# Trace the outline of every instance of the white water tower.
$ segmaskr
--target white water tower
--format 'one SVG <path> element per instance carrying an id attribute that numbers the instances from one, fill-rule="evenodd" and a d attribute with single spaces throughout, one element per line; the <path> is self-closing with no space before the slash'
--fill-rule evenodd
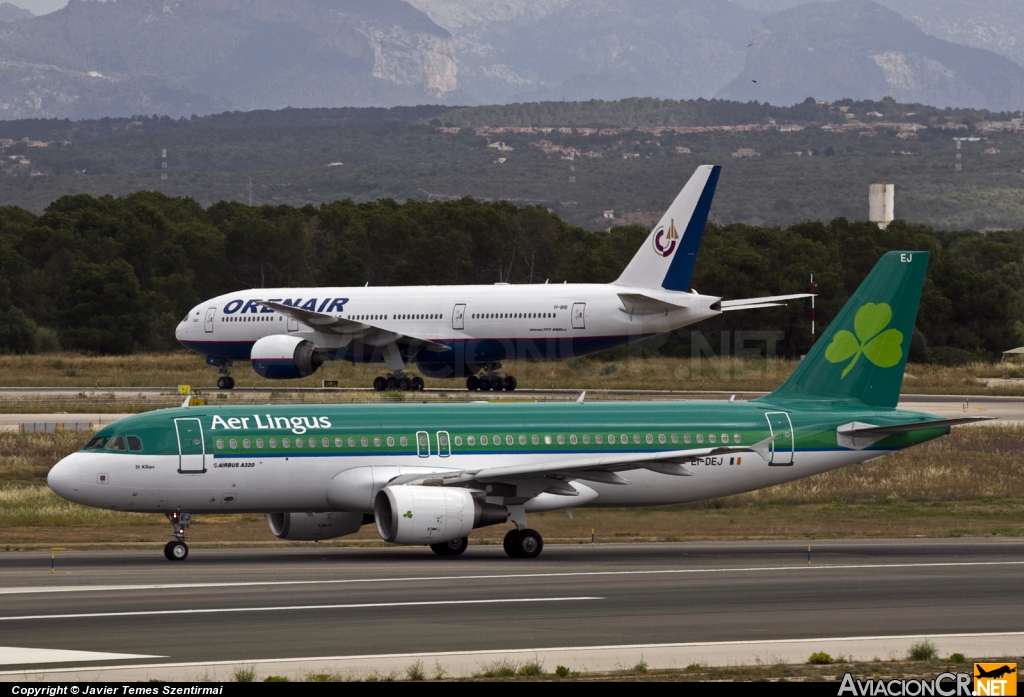
<path id="1" fill-rule="evenodd" d="M 894 217 L 894 184 L 871 184 L 869 188 L 869 220 L 877 224 L 880 229 L 885 229 Z"/>

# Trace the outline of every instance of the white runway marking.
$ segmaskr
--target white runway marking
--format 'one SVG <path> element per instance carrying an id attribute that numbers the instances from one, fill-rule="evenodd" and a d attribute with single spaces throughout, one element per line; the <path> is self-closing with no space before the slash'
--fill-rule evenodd
<path id="1" fill-rule="evenodd" d="M 162 658 L 163 656 L 127 654 L 73 650 L 13 647 L 0 646 L 0 665 L 13 665 L 94 661 L 143 659 Z"/>
<path id="2" fill-rule="evenodd" d="M 810 572 L 836 570 L 935 568 L 950 567 L 1013 566 L 1024 565 L 1024 561 L 998 561 L 994 562 L 951 562 L 884 564 L 798 566 L 730 567 L 621 571 L 597 571 L 500 574 L 400 577 L 384 578 L 308 580 L 296 581 L 207 582 L 199 583 L 73 586 L 35 587 L 16 587 L 0 590 L 0 595 L 17 594 L 160 590 L 182 589 L 291 586 L 441 581 L 561 578 L 572 577 L 591 577 L 721 573 L 780 572 Z"/>
<path id="3" fill-rule="evenodd" d="M 87 613 L 12 616 L 0 617 L 0 621 L 121 617 L 231 613 L 281 611 L 293 611 L 378 608 L 461 605 L 504 604 L 603 600 L 603 597 L 580 596 L 572 597 L 521 598 L 400 602 L 287 606 L 191 609 Z"/>

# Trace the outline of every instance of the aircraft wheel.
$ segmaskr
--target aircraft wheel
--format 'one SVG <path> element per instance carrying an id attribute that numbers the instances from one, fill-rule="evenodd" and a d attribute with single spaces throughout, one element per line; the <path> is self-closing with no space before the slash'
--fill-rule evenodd
<path id="1" fill-rule="evenodd" d="M 467 390 L 471 391 L 475 391 L 480 389 L 480 379 L 476 376 L 469 376 L 466 380 L 466 384 Z"/>
<path id="2" fill-rule="evenodd" d="M 169 560 L 176 561 L 184 560 L 188 555 L 188 547 L 184 542 L 174 541 L 165 546 L 165 555 Z"/>
<path id="3" fill-rule="evenodd" d="M 468 538 L 460 538 L 443 543 L 435 544 L 430 545 L 431 550 L 437 554 L 443 556 L 457 556 L 462 554 L 468 546 Z"/>
<path id="4" fill-rule="evenodd" d="M 228 377 L 222 376 L 217 379 L 217 385 L 218 389 L 229 389 L 228 384 Z"/>
<path id="5" fill-rule="evenodd" d="M 235 379 L 229 376 L 225 379 L 227 379 L 227 389 L 233 389 L 235 386 Z"/>
<path id="6" fill-rule="evenodd" d="M 383 376 L 379 376 L 373 380 L 373 389 L 379 392 L 384 391 L 387 387 L 387 381 Z"/>
<path id="7" fill-rule="evenodd" d="M 505 391 L 514 391 L 517 386 L 517 382 L 515 377 L 511 376 L 504 377 L 503 384 Z"/>
<path id="8" fill-rule="evenodd" d="M 536 531 L 531 529 L 527 529 L 520 532 L 516 541 L 516 545 L 517 557 L 524 558 L 534 558 L 540 555 L 543 548 L 543 541 L 542 536 Z"/>
<path id="9" fill-rule="evenodd" d="M 386 378 L 386 391 L 393 391 L 397 389 L 397 381 L 392 377 Z"/>
<path id="10" fill-rule="evenodd" d="M 417 376 L 412 379 L 412 389 L 415 391 L 423 391 L 425 386 L 424 380 L 420 377 Z"/>
<path id="11" fill-rule="evenodd" d="M 487 378 L 479 379 L 479 390 L 484 391 L 489 391 L 491 388 L 491 381 Z"/>
<path id="12" fill-rule="evenodd" d="M 401 391 L 409 391 L 411 383 L 409 379 L 403 378 L 398 381 L 398 389 Z"/>
<path id="13" fill-rule="evenodd" d="M 494 391 L 500 391 L 504 388 L 504 384 L 502 378 L 498 377 L 494 377 L 491 382 L 491 389 Z"/>
<path id="14" fill-rule="evenodd" d="M 509 557 L 516 558 L 520 555 L 517 554 L 517 545 L 519 534 L 520 534 L 518 528 L 513 528 L 508 531 L 503 541 L 503 547 L 505 552 Z"/>

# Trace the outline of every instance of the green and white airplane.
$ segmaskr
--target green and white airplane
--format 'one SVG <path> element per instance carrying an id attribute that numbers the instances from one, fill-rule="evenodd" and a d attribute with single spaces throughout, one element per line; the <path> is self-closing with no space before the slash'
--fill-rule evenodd
<path id="1" fill-rule="evenodd" d="M 510 557 L 536 557 L 544 547 L 541 535 L 527 527 L 527 513 L 580 507 L 661 505 L 709 499 L 767 487 L 873 459 L 949 433 L 950 426 L 971 421 L 895 409 L 928 261 L 928 252 L 886 253 L 803 361 L 782 386 L 766 396 L 746 402 L 491 403 L 192 407 L 162 410 L 129 417 L 103 428 L 82 450 L 59 461 L 49 473 L 48 484 L 58 495 L 80 504 L 114 510 L 165 513 L 174 527 L 164 555 L 173 560 L 187 557 L 186 534 L 193 513 L 266 512 L 273 534 L 287 540 L 323 540 L 349 535 L 373 521 L 382 539 L 404 545 L 429 545 L 438 555 L 462 554 L 473 528 L 513 521 L 504 541 Z"/>

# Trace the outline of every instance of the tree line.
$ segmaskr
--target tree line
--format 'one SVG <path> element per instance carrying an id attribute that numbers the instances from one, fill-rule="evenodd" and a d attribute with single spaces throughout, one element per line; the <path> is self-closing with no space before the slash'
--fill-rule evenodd
<path id="1" fill-rule="evenodd" d="M 224 201 L 205 208 L 190 198 L 172 198 L 152 191 L 121 197 L 66 196 L 51 203 L 40 216 L 16 207 L 0 207 L 0 352 L 26 353 L 63 349 L 103 355 L 163 350 L 176 346 L 173 329 L 195 303 L 242 288 L 318 285 L 357 286 L 571 282 L 607 283 L 617 278 L 648 233 L 638 226 L 616 227 L 607 232 L 592 232 L 567 224 L 545 208 L 465 199 L 443 202 L 377 200 L 366 204 L 344 200 L 318 206 L 252 206 Z M 1003 350 L 1024 344 L 1024 232 L 944 232 L 896 221 L 883 231 L 873 224 L 836 219 L 827 224 L 812 222 L 781 228 L 708 224 L 691 284 L 702 293 L 739 298 L 807 291 L 813 273 L 820 296 L 817 303 L 819 334 L 885 250 L 929 250 L 933 253 L 910 355 L 912 360 L 951 363 L 994 358 Z M 808 306 L 803 301 L 770 310 L 729 313 L 698 326 L 708 336 L 740 330 L 783 330 L 780 353 L 793 356 L 807 352 L 811 342 Z M 662 354 L 691 355 L 689 328 L 658 342 Z"/>

